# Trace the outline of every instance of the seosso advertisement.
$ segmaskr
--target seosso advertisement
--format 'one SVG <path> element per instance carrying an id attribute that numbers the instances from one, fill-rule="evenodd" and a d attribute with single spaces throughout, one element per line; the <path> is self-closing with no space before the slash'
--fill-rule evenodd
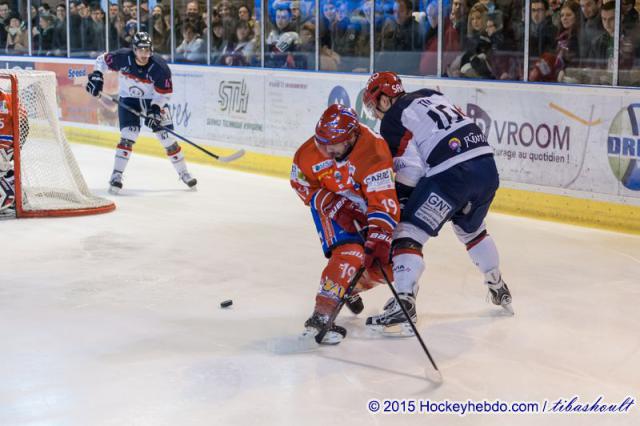
<path id="1" fill-rule="evenodd" d="M 578 197 L 636 205 L 640 205 L 640 91 L 602 88 L 405 78 L 405 89 L 412 90 L 425 87 L 440 89 L 480 126 L 494 149 L 503 182 L 512 187 L 567 194 Z M 312 135 L 316 121 L 326 106 L 339 101 L 356 109 L 362 122 L 375 129 L 378 123 L 364 112 L 361 93 L 368 76 L 316 73 L 174 66 L 174 94 L 170 105 L 177 130 L 206 144 L 231 146 L 279 156 L 291 156 L 297 147 Z M 90 124 L 114 128 L 117 124 L 116 105 L 89 98 L 84 89 L 87 74 L 93 69 L 91 60 L 82 63 L 18 62 L 3 62 L 2 67 L 23 67 L 55 71 L 58 79 L 58 100 L 62 119 L 70 124 Z M 117 77 L 111 73 L 105 84 L 105 92 L 117 92 Z"/>

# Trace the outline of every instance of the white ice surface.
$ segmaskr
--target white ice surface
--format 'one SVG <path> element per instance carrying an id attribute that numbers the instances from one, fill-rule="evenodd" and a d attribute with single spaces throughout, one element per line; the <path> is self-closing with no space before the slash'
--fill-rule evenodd
<path id="1" fill-rule="evenodd" d="M 61 219 L 31 219 L 0 222 L 0 239 L 3 249 L 0 270 L 0 425 L 410 425 L 640 425 L 640 237 L 494 214 L 488 218 L 488 228 L 500 248 L 503 272 L 514 296 L 515 317 L 503 316 L 500 309 L 486 303 L 482 280 L 449 227 L 424 250 L 427 266 L 418 297 L 421 332 L 444 376 L 444 384 L 436 387 L 423 378 L 427 360 L 416 340 L 380 338 L 364 331 L 364 317 L 377 311 L 390 295 L 383 286 L 364 295 L 365 311 L 359 318 L 343 312 L 338 322 L 346 326 L 350 335 L 338 347 L 324 347 L 309 353 L 282 354 L 282 342 L 297 336 L 311 311 L 320 271 L 325 264 L 309 212 L 289 187 L 288 181 L 196 165 L 190 168 L 199 181 L 197 193 L 186 190 L 167 160 L 133 154 L 114 214 Z M 631 394 L 637 402 L 628 414 L 586 415 L 553 414 L 371 415 L 365 406 L 369 399 L 400 398 L 455 400 L 553 401 L 578 395 L 584 403 L 600 396 L 612 404 Z M 91 189 L 105 197 L 113 151 L 76 145 L 73 149 Z M 220 309 L 219 302 L 233 298 L 233 308 Z"/>

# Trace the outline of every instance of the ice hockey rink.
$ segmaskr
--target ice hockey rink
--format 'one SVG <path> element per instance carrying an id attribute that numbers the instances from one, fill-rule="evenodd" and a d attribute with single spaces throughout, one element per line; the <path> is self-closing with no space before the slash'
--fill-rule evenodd
<path id="1" fill-rule="evenodd" d="M 344 311 L 338 320 L 350 333 L 340 345 L 303 352 L 287 350 L 310 314 L 324 261 L 310 215 L 285 180 L 198 165 L 189 166 L 199 181 L 197 193 L 185 189 L 167 160 L 133 154 L 114 213 L 87 217 L 0 221 L 3 255 L 0 263 L 0 425 L 419 425 L 639 425 L 640 416 L 640 237 L 492 213 L 487 226 L 499 246 L 504 277 L 513 292 L 515 317 L 486 302 L 482 280 L 449 227 L 425 249 L 426 268 L 418 298 L 419 328 L 445 379 L 441 386 L 424 379 L 428 361 L 415 338 L 395 339 L 377 336 L 364 329 L 364 317 L 379 310 L 391 293 L 383 286 L 364 294 L 365 310 L 358 318 Z M 371 400 L 488 401 L 552 403 L 575 396 L 583 403 L 601 401 L 617 405 L 630 395 L 636 402 L 626 413 L 588 414 L 551 413 L 373 414 L 368 409 Z M 73 144 L 73 150 L 91 189 L 104 197 L 113 159 L 112 150 Z M 219 303 L 230 298 L 233 307 L 221 310 Z"/>

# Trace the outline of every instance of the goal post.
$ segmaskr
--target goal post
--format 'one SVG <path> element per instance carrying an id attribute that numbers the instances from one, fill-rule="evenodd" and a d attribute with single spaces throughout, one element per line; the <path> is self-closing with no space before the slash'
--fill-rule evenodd
<path id="1" fill-rule="evenodd" d="M 16 70 L 0 70 L 0 90 L 3 100 L 0 106 L 0 126 L 6 129 L 11 123 L 13 140 L 13 165 L 15 180 L 15 194 L 16 216 L 20 218 L 33 217 L 72 216 L 105 213 L 115 209 L 115 204 L 110 200 L 93 195 L 88 188 L 63 132 L 58 116 L 58 105 L 56 95 L 57 83 L 55 73 L 48 71 Z M 12 123 L 5 122 L 10 118 Z"/>

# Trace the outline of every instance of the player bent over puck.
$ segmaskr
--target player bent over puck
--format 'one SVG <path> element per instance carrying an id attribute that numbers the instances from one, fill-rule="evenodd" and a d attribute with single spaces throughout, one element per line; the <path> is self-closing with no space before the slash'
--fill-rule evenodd
<path id="1" fill-rule="evenodd" d="M 152 130 L 162 145 L 180 178 L 190 188 L 195 188 L 197 181 L 189 172 L 180 146 L 163 127 L 174 130 L 168 106 L 169 97 L 172 92 L 172 81 L 171 72 L 166 62 L 160 56 L 153 54 L 151 38 L 147 32 L 137 32 L 132 39 L 132 49 L 125 48 L 103 54 L 97 58 L 93 72 L 89 75 L 86 90 L 92 95 L 98 97 L 103 89 L 104 73 L 110 70 L 119 72 L 119 91 L 120 103 L 118 111 L 121 138 L 116 150 L 114 169 L 109 184 L 111 193 L 117 193 L 123 188 L 123 175 L 141 128 L 141 118 L 123 105 L 148 117 L 144 124 Z"/>
<path id="2" fill-rule="evenodd" d="M 390 276 L 390 258 L 391 236 L 398 220 L 400 211 L 394 186 L 391 154 L 384 140 L 367 127 L 358 122 L 357 113 L 352 109 L 335 103 L 323 113 L 316 126 L 315 135 L 306 141 L 296 152 L 291 173 L 291 184 L 304 203 L 309 207 L 328 263 L 322 272 L 312 315 L 305 323 L 305 335 L 316 336 L 328 324 L 331 316 L 344 298 L 351 279 L 363 265 L 367 268 L 345 304 L 356 315 L 364 309 L 360 293 L 384 282 L 378 264 L 382 265 Z M 341 326 L 329 324 L 330 328 L 320 343 L 331 344 L 339 343 L 346 335 L 346 330 Z M 366 240 L 360 235 L 354 221 L 367 230 Z"/>

